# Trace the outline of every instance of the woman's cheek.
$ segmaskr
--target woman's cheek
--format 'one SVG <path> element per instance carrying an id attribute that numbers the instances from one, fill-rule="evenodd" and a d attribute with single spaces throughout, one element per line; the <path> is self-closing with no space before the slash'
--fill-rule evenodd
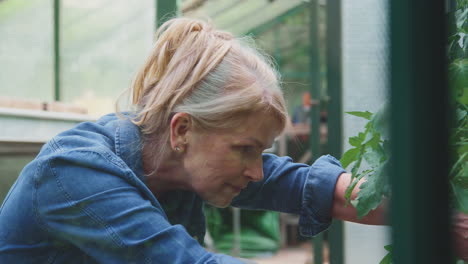
<path id="1" fill-rule="evenodd" d="M 241 163 L 242 158 L 240 154 L 234 151 L 230 151 L 228 152 L 223 154 L 219 154 L 221 158 L 219 161 L 220 164 L 223 164 L 223 166 L 227 166 L 229 167 L 236 166 Z"/>

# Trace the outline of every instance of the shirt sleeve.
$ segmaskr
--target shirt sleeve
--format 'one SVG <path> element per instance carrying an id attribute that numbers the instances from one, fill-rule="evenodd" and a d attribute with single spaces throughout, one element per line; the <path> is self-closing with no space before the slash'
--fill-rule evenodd
<path id="1" fill-rule="evenodd" d="M 280 157 L 270 154 L 263 154 L 263 162 L 264 180 L 257 182 L 253 182 L 234 199 L 232 205 L 238 207 L 248 209 L 254 209 L 273 210 L 281 212 L 296 214 L 300 216 L 299 223 L 299 230 L 302 235 L 307 236 L 313 236 L 325 230 L 330 226 L 332 218 L 332 211 L 334 192 L 337 179 L 341 174 L 345 172 L 338 160 L 329 155 L 323 156 L 318 159 L 310 166 L 305 164 L 295 163 L 288 157 Z"/>
<path id="2" fill-rule="evenodd" d="M 35 176 L 36 185 L 34 199 L 36 220 L 42 229 L 59 243 L 71 245 L 99 263 L 239 263 L 244 263 L 239 260 L 226 255 L 212 253 L 205 250 L 195 239 L 190 236 L 182 225 L 170 225 L 161 206 L 145 198 L 144 192 L 132 184 L 136 176 L 131 177 L 129 169 L 101 153 L 89 151 L 75 151 L 71 154 L 64 154 L 45 161 Z"/>

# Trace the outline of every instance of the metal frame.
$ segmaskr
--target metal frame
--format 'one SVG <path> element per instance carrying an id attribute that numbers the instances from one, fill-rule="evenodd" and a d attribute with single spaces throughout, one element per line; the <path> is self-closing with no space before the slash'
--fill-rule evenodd
<path id="1" fill-rule="evenodd" d="M 341 61 L 342 55 L 341 36 L 342 38 L 341 19 L 341 0 L 329 0 L 327 3 L 327 13 L 326 24 L 327 28 L 326 32 L 327 44 L 326 59 L 327 57 L 327 77 L 328 91 L 330 100 L 328 106 L 328 139 L 329 153 L 336 157 L 341 157 L 342 153 L 342 140 L 343 142 L 342 128 L 342 65 Z M 333 220 L 332 226 L 329 231 L 330 264 L 340 264 L 344 263 L 343 221 Z"/>
<path id="2" fill-rule="evenodd" d="M 60 76 L 61 76 L 60 71 L 60 8 L 60 0 L 54 0 L 53 4 L 53 18 L 54 16 L 53 25 L 54 28 L 53 33 L 54 57 L 54 101 L 61 101 Z"/>
<path id="3" fill-rule="evenodd" d="M 270 29 L 283 21 L 287 18 L 300 12 L 303 11 L 304 8 L 308 8 L 308 3 L 304 2 L 303 3 L 296 6 L 288 10 L 280 15 L 269 21 L 255 28 L 248 30 L 245 35 L 254 35 L 252 36 L 258 35 Z"/>
<path id="4" fill-rule="evenodd" d="M 179 14 L 178 13 L 177 1 L 175 0 L 167 0 L 163 1 L 159 0 L 155 0 L 155 30 L 166 21 L 175 15 Z"/>
<path id="5" fill-rule="evenodd" d="M 95 120 L 87 115 L 82 114 L 68 113 L 52 112 L 20 109 L 8 108 L 0 108 L 0 121 L 2 128 L 0 131 L 0 156 L 11 155 L 37 154 L 44 143 L 57 134 L 74 126 L 79 122 Z M 33 128 L 33 134 L 31 132 Z"/>
<path id="6" fill-rule="evenodd" d="M 400 264 L 408 263 L 449 263 L 453 260 L 451 255 L 450 224 L 450 217 L 448 193 L 449 151 L 448 145 L 449 127 L 448 118 L 449 114 L 446 52 L 445 47 L 447 38 L 446 31 L 446 20 L 444 12 L 444 1 L 430 0 L 396 0 L 390 1 L 391 19 L 391 128 L 392 142 L 391 146 L 393 161 L 390 173 L 393 193 L 391 211 L 392 211 L 391 222 L 393 226 L 393 261 Z"/>
<path id="7" fill-rule="evenodd" d="M 321 99 L 320 90 L 321 83 L 320 68 L 320 57 L 319 22 L 319 0 L 311 0 L 309 3 L 309 8 L 310 12 L 309 17 L 309 34 L 310 42 L 309 51 L 310 69 L 309 71 L 311 88 L 310 86 L 311 98 L 315 98 L 316 104 L 312 104 L 310 112 L 311 124 L 309 137 L 310 147 L 309 147 L 312 154 L 312 160 L 316 160 L 320 154 L 320 97 Z M 312 238 L 313 246 L 314 263 L 323 263 L 323 250 L 324 234 L 322 233 Z"/>

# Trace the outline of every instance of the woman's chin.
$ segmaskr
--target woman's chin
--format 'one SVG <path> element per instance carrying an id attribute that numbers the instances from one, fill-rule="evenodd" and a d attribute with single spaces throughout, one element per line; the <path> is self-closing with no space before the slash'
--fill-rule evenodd
<path id="1" fill-rule="evenodd" d="M 232 199 L 231 200 L 227 200 L 221 201 L 219 200 L 215 201 L 205 200 L 205 204 L 206 203 L 212 206 L 219 208 L 224 208 L 228 207 L 231 203 Z"/>

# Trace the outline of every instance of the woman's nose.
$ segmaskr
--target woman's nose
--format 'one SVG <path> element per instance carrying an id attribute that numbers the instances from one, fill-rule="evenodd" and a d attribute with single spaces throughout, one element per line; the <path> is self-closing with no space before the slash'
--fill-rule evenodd
<path id="1" fill-rule="evenodd" d="M 263 161 L 261 156 L 259 159 L 258 157 L 255 161 L 251 161 L 246 167 L 244 173 L 244 175 L 250 179 L 250 181 L 256 182 L 262 180 L 263 178 Z"/>

